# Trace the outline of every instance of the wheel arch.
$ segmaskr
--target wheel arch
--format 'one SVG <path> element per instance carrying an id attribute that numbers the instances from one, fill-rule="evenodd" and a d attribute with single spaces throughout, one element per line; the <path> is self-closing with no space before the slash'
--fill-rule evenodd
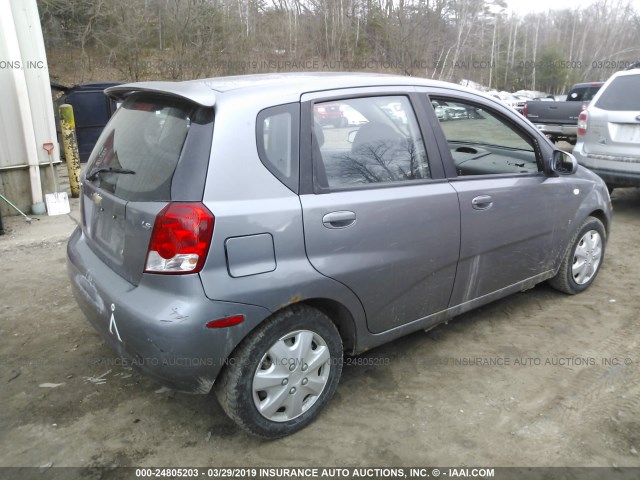
<path id="1" fill-rule="evenodd" d="M 274 311 L 264 319 L 257 323 L 249 330 L 245 334 L 234 346 L 227 354 L 226 359 L 232 358 L 237 349 L 242 345 L 246 338 L 253 334 L 259 326 L 266 322 L 275 315 L 283 311 L 290 309 L 294 306 L 299 306 L 306 305 L 320 311 L 326 315 L 336 327 L 343 343 L 343 351 L 353 355 L 356 353 L 356 330 L 355 321 L 351 313 L 348 308 L 338 301 L 326 298 L 312 298 L 310 299 L 305 299 L 285 305 Z M 217 375 L 218 378 L 227 365 L 223 365 Z"/>
<path id="2" fill-rule="evenodd" d="M 326 298 L 314 298 L 312 299 L 306 299 L 300 302 L 301 303 L 317 309 L 324 313 L 335 325 L 341 337 L 344 351 L 349 353 L 354 354 L 356 350 L 356 331 L 354 318 L 348 308 L 339 302 Z"/>
<path id="3" fill-rule="evenodd" d="M 610 232 L 610 222 L 603 210 L 599 209 L 591 212 L 588 216 L 590 216 L 596 218 L 601 221 L 605 228 L 605 232 L 607 236 L 607 240 L 608 239 Z"/>

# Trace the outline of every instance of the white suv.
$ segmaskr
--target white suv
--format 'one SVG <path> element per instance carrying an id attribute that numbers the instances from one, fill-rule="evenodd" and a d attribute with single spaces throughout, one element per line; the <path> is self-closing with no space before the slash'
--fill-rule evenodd
<path id="1" fill-rule="evenodd" d="M 594 97 L 588 108 L 580 114 L 578 125 L 578 142 L 572 152 L 580 164 L 592 170 L 605 180 L 610 190 L 619 186 L 640 186 L 640 68 L 617 72 L 608 80 Z"/>

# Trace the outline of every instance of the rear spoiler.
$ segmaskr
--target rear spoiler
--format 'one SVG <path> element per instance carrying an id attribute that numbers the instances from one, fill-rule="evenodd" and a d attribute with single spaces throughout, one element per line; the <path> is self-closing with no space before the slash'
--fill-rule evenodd
<path id="1" fill-rule="evenodd" d="M 174 82 L 156 81 L 150 81 L 146 82 L 139 82 L 119 85 L 107 88 L 104 93 L 118 101 L 124 101 L 131 94 L 137 92 L 147 92 L 173 96 L 185 99 L 204 107 L 213 107 L 215 104 L 215 95 L 213 90 L 201 81 Z"/>

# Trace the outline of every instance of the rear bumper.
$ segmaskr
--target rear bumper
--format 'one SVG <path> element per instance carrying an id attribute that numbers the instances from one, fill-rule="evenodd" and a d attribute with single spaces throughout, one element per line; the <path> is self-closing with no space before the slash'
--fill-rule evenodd
<path id="1" fill-rule="evenodd" d="M 134 367 L 168 387 L 193 393 L 208 393 L 230 354 L 245 335 L 271 313 L 262 307 L 235 303 L 209 300 L 205 295 L 198 275 L 165 276 L 161 275 L 144 275 L 139 285 L 132 285 L 114 272 L 101 261 L 88 246 L 79 227 L 69 239 L 67 250 L 67 267 L 73 293 L 83 313 L 101 336 L 115 350 L 114 364 Z M 219 329 L 208 329 L 205 324 L 211 320 L 239 314 L 245 315 L 245 321 L 240 325 Z"/>
<path id="2" fill-rule="evenodd" d="M 535 127 L 543 133 L 547 135 L 562 137 L 577 137 L 577 125 L 568 125 L 548 124 L 544 124 L 534 123 Z"/>
<path id="3" fill-rule="evenodd" d="M 628 157 L 608 155 L 601 155 L 585 154 L 580 144 L 574 151 L 574 155 L 579 163 L 595 173 L 599 176 L 610 186 L 616 186 L 620 187 L 631 186 L 640 186 L 640 157 Z"/>

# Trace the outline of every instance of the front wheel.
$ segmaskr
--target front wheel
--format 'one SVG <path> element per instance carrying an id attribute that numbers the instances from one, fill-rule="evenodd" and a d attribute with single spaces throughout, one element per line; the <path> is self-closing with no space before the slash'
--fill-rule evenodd
<path id="1" fill-rule="evenodd" d="M 276 314 L 243 340 L 233 354 L 215 386 L 215 392 L 223 409 L 231 419 L 248 432 L 264 438 L 276 438 L 288 435 L 308 425 L 318 414 L 335 393 L 342 370 L 342 342 L 336 327 L 324 313 L 307 306 L 293 306 Z"/>
<path id="2" fill-rule="evenodd" d="M 567 294 L 577 294 L 587 289 L 594 282 L 604 257 L 606 241 L 606 231 L 601 221 L 593 217 L 588 217 L 572 239 L 570 243 L 557 275 L 548 282 L 551 286 Z"/>

